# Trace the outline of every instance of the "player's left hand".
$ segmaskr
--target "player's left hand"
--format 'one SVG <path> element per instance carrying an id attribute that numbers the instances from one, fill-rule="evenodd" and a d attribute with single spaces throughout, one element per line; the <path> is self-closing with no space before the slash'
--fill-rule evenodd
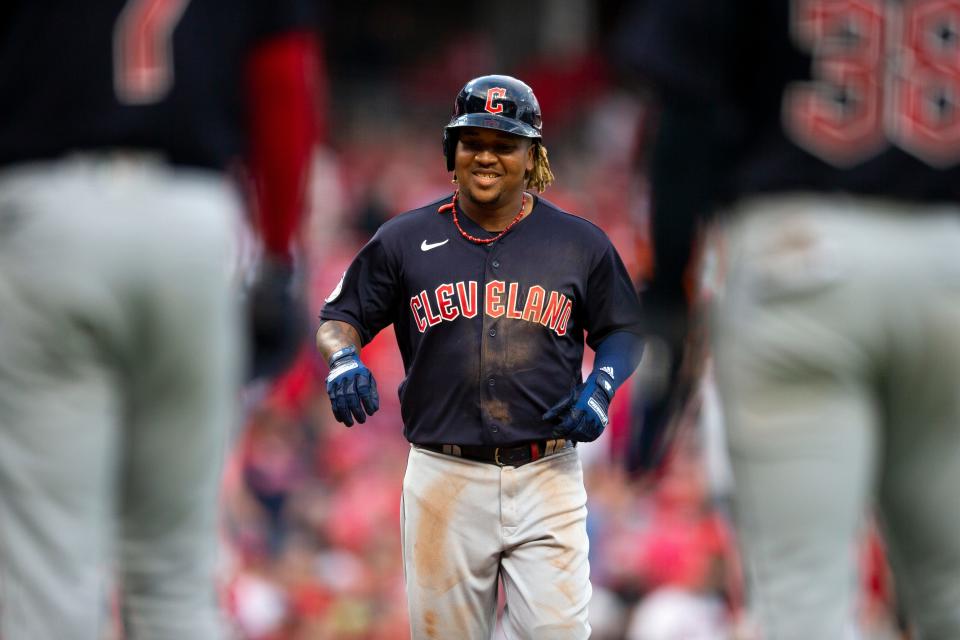
<path id="1" fill-rule="evenodd" d="M 594 371 L 588 378 L 561 401 L 549 409 L 542 417 L 545 421 L 553 421 L 557 423 L 552 434 L 554 438 L 565 438 L 582 442 L 589 442 L 598 438 L 609 422 L 608 411 L 614 392 L 613 379 L 603 371 Z"/>

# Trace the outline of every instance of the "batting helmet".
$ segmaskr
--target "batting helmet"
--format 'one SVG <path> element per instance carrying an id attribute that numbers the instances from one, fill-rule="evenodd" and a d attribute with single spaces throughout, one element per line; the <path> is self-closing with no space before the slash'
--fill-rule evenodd
<path id="1" fill-rule="evenodd" d="M 495 129 L 529 138 L 542 139 L 542 123 L 540 106 L 531 88 L 522 81 L 507 75 L 488 75 L 472 79 L 461 89 L 456 98 L 453 114 L 443 133 L 443 149 L 448 171 L 454 170 L 454 156 L 458 137 L 456 129 L 463 127 L 477 127 Z"/>

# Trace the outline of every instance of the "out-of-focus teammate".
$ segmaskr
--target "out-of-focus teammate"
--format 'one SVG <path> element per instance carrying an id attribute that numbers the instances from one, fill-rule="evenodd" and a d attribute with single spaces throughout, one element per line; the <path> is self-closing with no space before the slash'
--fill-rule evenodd
<path id="1" fill-rule="evenodd" d="M 724 277 L 712 316 L 713 350 L 735 479 L 737 521 L 753 608 L 768 640 L 852 638 L 856 565 L 855 546 L 866 512 L 875 502 L 880 509 L 897 581 L 919 638 L 944 640 L 960 637 L 960 282 L 960 4 L 947 0 L 653 0 L 630 31 L 624 53 L 657 83 L 663 109 L 652 169 L 657 270 L 647 296 L 648 307 L 683 309 L 682 282 L 696 219 L 722 209 Z"/>
<path id="2" fill-rule="evenodd" d="M 108 570 L 115 566 L 126 637 L 206 640 L 221 637 L 213 576 L 218 479 L 240 374 L 238 297 L 231 271 L 242 205 L 225 172 L 228 163 L 246 153 L 256 186 L 263 238 L 272 272 L 258 287 L 282 286 L 290 257 L 288 244 L 299 215 L 314 118 L 310 87 L 315 51 L 309 10 L 292 1 L 187 0 L 21 1 L 4 2 L 0 19 L 0 637 L 95 639 L 103 634 Z"/>

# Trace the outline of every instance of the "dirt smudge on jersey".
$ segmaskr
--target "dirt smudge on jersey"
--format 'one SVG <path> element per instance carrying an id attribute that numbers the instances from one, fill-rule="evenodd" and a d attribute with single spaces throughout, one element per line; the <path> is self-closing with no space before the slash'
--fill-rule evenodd
<path id="1" fill-rule="evenodd" d="M 435 590 L 442 593 L 454 586 L 460 579 L 450 561 L 451 557 L 447 548 L 450 522 L 459 503 L 458 497 L 466 485 L 466 478 L 452 478 L 444 477 L 436 480 L 425 490 L 418 502 L 420 512 L 416 530 L 416 541 L 414 545 L 414 565 L 419 585 L 425 589 Z"/>
<path id="2" fill-rule="evenodd" d="M 469 380 L 471 379 L 480 380 L 481 374 L 481 351 L 475 343 L 464 340 L 453 343 L 449 349 L 449 356 L 452 362 L 456 362 L 458 366 L 463 372 L 464 379 Z M 444 349 L 444 354 L 437 357 L 444 357 L 448 350 Z"/>
<path id="3" fill-rule="evenodd" d="M 508 335 L 509 341 L 505 354 L 505 371 L 514 374 L 538 369 L 544 367 L 544 358 L 542 342 L 538 341 L 536 333 L 544 329 L 538 325 L 529 325 L 522 324 L 512 327 Z"/>
<path id="4" fill-rule="evenodd" d="M 484 407 L 491 420 L 497 423 L 504 424 L 512 424 L 512 414 L 508 402 L 502 399 L 496 398 L 491 398 L 484 401 Z"/>

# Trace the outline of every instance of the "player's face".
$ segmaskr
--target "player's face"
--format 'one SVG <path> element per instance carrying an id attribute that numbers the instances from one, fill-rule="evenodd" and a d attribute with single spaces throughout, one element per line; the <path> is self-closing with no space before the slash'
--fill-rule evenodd
<path id="1" fill-rule="evenodd" d="M 455 174 L 462 194 L 472 202 L 485 208 L 498 208 L 518 205 L 525 185 L 525 175 L 533 169 L 533 146 L 527 138 L 492 129 L 468 127 L 461 130 L 456 150 L 455 163 Z"/>

